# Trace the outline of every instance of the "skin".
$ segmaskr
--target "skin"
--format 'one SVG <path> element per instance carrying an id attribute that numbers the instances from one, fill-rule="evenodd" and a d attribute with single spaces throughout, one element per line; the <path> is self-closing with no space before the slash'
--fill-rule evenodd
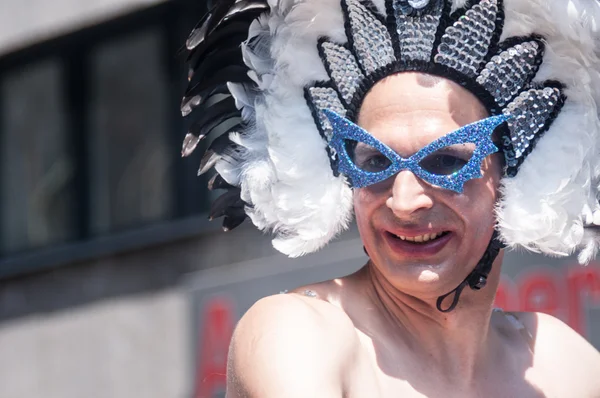
<path id="1" fill-rule="evenodd" d="M 502 167 L 499 155 L 491 155 L 482 164 L 482 178 L 468 181 L 462 195 L 429 185 L 407 170 L 383 182 L 355 191 L 354 204 L 358 228 L 371 260 L 360 271 L 347 277 L 299 288 L 296 293 L 268 297 L 257 302 L 240 321 L 233 336 L 229 355 L 227 398 L 313 397 L 317 398 L 468 397 L 600 397 L 600 354 L 580 336 L 560 321 L 547 315 L 530 313 L 515 314 L 525 325 L 531 337 L 516 328 L 504 314 L 491 311 L 500 276 L 502 253 L 496 259 L 486 287 L 478 292 L 466 288 L 455 311 L 445 314 L 436 310 L 436 299 L 461 283 L 482 256 L 493 232 L 495 206 Z M 402 73 L 379 82 L 366 97 L 361 108 L 358 124 L 404 157 L 408 157 L 432 141 L 460 127 L 487 117 L 486 110 L 472 94 L 450 81 L 412 73 Z M 451 231 L 451 238 L 441 251 L 432 255 L 405 255 L 392 250 L 385 237 L 386 230 L 408 236 L 438 230 Z M 318 293 L 316 298 L 301 295 L 306 288 Z"/>

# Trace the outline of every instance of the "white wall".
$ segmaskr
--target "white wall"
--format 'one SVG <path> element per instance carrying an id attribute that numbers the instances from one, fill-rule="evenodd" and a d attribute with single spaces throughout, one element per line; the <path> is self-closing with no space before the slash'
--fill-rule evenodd
<path id="1" fill-rule="evenodd" d="M 96 23 L 104 21 L 137 9 L 147 7 L 167 0 L 0 0 L 0 55 L 35 43 L 39 41 L 58 36 Z"/>
<path id="2" fill-rule="evenodd" d="M 171 290 L 117 298 L 61 311 L 31 315 L 0 324 L 0 397 L 91 398 L 177 398 L 189 396 L 190 382 L 186 380 L 188 373 L 189 344 L 187 340 L 189 311 L 187 298 L 180 292 Z"/>
<path id="3" fill-rule="evenodd" d="M 194 386 L 195 333 L 193 312 L 194 304 L 187 282 L 189 276 L 200 270 L 274 255 L 270 241 L 248 224 L 228 233 L 210 233 L 147 248 L 108 256 L 48 271 L 0 281 L 0 398 L 186 398 L 191 396 Z"/>

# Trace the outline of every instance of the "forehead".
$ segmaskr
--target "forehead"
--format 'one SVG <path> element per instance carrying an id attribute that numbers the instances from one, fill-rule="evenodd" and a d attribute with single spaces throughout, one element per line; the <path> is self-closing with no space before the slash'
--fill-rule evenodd
<path id="1" fill-rule="evenodd" d="M 486 109 L 474 95 L 464 88 L 449 80 L 419 73 L 406 72 L 390 76 L 377 83 L 366 96 L 361 107 L 358 120 L 359 125 L 377 138 L 394 146 L 398 146 L 397 140 L 410 152 L 410 147 L 420 147 L 463 126 L 488 117 Z"/>

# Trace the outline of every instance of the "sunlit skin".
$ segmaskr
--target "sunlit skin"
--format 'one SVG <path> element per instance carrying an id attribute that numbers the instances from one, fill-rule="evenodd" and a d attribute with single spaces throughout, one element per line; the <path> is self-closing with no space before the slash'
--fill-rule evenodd
<path id="1" fill-rule="evenodd" d="M 502 154 L 493 154 L 482 163 L 482 178 L 467 181 L 462 194 L 429 185 L 407 170 L 376 185 L 354 190 L 354 205 L 358 227 L 370 260 L 361 270 L 349 276 L 298 288 L 289 294 L 274 295 L 260 300 L 241 318 L 233 336 L 228 359 L 227 398 L 424 398 L 477 398 L 600 397 L 600 356 L 592 346 L 562 322 L 552 317 L 533 313 L 518 313 L 519 318 L 534 337 L 528 339 L 504 314 L 491 311 L 500 276 L 502 252 L 495 261 L 486 287 L 479 291 L 465 289 L 455 310 L 445 314 L 436 309 L 436 298 L 456 288 L 473 269 L 482 256 L 492 236 L 502 167 Z M 406 159 L 434 140 L 463 126 L 488 117 L 486 110 L 473 94 L 448 80 L 412 73 L 404 73 L 389 77 L 376 84 L 364 99 L 357 124 Z M 449 230 L 446 243 L 435 250 L 417 250 L 386 237 L 391 230 L 395 235 L 414 236 Z M 309 296 L 303 293 L 308 289 L 316 293 Z"/>
<path id="2" fill-rule="evenodd" d="M 409 295 L 433 299 L 455 288 L 476 265 L 478 252 L 481 256 L 491 238 L 495 221 L 494 209 L 502 167 L 500 154 L 487 157 L 482 166 L 483 178 L 467 181 L 462 194 L 430 185 L 409 171 L 404 171 L 381 183 L 354 191 L 354 205 L 357 223 L 364 244 L 377 271 L 398 289 Z M 404 73 L 389 77 L 377 84 L 365 97 L 358 119 L 359 125 L 406 159 L 431 142 L 463 126 L 488 117 L 486 109 L 474 95 L 449 80 L 428 78 L 415 73 Z M 399 256 L 388 246 L 384 237 L 386 231 L 401 235 L 421 235 L 434 232 L 450 231 L 453 237 L 439 253 L 429 257 Z"/>

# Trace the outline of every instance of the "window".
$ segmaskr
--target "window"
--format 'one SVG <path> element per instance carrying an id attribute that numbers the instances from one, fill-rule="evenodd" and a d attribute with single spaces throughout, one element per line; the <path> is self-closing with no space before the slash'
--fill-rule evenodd
<path id="1" fill-rule="evenodd" d="M 63 82 L 60 63 L 55 59 L 27 66 L 21 70 L 5 75 L 0 90 L 3 105 L 0 112 L 1 190 L 3 199 L 0 203 L 2 223 L 0 246 L 3 253 L 43 246 L 72 239 L 75 235 L 72 207 L 73 202 L 75 169 L 72 155 L 69 149 L 66 133 L 65 106 L 62 95 Z"/>
<path id="2" fill-rule="evenodd" d="M 168 94 L 166 72 L 161 69 L 164 44 L 158 30 L 148 30 L 125 38 L 121 38 L 104 43 L 93 51 L 90 59 L 89 142 L 90 166 L 92 234 L 105 233 L 171 217 L 171 198 L 173 191 L 170 186 L 171 162 L 176 159 L 177 151 L 168 145 L 169 130 L 167 120 L 170 98 Z"/>
<path id="3" fill-rule="evenodd" d="M 185 58 L 176 56 L 187 35 L 205 8 L 204 2 L 184 1 L 164 3 L 18 52 L 0 57 L 0 226 L 0 258 L 45 247 L 81 241 L 207 212 L 208 196 L 205 179 L 195 177 L 200 158 L 182 160 L 178 155 L 185 132 L 185 123 L 178 108 L 185 86 Z"/>

